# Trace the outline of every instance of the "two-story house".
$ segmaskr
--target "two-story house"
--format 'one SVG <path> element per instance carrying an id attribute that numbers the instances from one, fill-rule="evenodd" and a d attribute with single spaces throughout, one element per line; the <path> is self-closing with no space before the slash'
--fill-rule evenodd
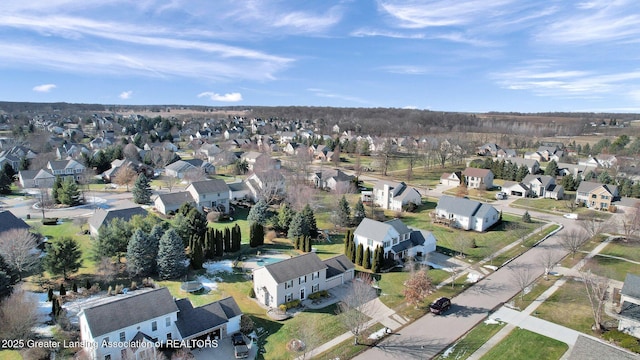
<path id="1" fill-rule="evenodd" d="M 436 249 L 436 240 L 432 233 L 427 231 L 412 229 L 408 227 L 399 219 L 395 219 L 385 222 L 381 222 L 367 218 L 364 218 L 354 232 L 354 241 L 357 246 L 362 244 L 365 250 L 368 248 L 372 254 L 378 246 L 382 247 L 387 258 L 397 260 L 409 257 L 422 257 Z"/>
<path id="2" fill-rule="evenodd" d="M 489 189 L 493 188 L 494 175 L 491 170 L 487 169 L 475 168 L 469 168 L 471 167 L 465 169 L 462 173 L 464 177 L 465 182 L 468 188 L 479 189 Z"/>
<path id="3" fill-rule="evenodd" d="M 479 232 L 483 232 L 498 222 L 500 217 L 498 211 L 491 205 L 468 199 L 449 196 L 442 196 L 439 200 L 435 212 L 435 218 L 438 220 L 442 219 L 453 227 L 460 228 L 466 230 L 474 230 Z"/>
<path id="4" fill-rule="evenodd" d="M 608 209 L 612 202 L 619 197 L 618 187 L 615 185 L 598 183 L 586 181 L 582 181 L 579 186 L 576 193 L 576 203 L 582 204 L 587 207 L 600 210 L 604 209 Z"/>
<path id="5" fill-rule="evenodd" d="M 197 181 L 190 184 L 185 190 L 190 193 L 192 198 L 200 211 L 204 211 L 206 209 L 216 209 L 225 213 L 229 213 L 229 201 L 230 193 L 228 185 L 222 179 L 215 179 L 211 180 Z"/>
<path id="6" fill-rule="evenodd" d="M 310 175 L 309 180 L 318 188 L 323 189 L 336 190 L 338 189 L 343 190 L 347 190 L 352 185 L 355 178 L 354 176 L 346 174 L 338 169 L 330 169 L 318 172 L 314 172 Z"/>
<path id="7" fill-rule="evenodd" d="M 234 299 L 230 297 L 195 308 L 188 299 L 175 300 L 167 288 L 161 288 L 148 291 L 137 291 L 133 294 L 121 295 L 104 299 L 95 305 L 83 308 L 78 315 L 81 339 L 85 355 L 92 360 L 155 359 L 157 344 L 163 345 L 172 340 L 186 340 L 208 337 L 212 340 L 225 338 L 240 330 L 240 320 L 242 313 Z"/>
<path id="8" fill-rule="evenodd" d="M 257 300 L 268 307 L 276 307 L 284 303 L 294 300 L 305 300 L 310 294 L 330 289 L 353 279 L 355 266 L 346 256 L 341 255 L 322 261 L 314 252 L 306 254 L 267 265 L 253 270 L 253 285 Z"/>
<path id="9" fill-rule="evenodd" d="M 84 165 L 72 159 L 65 160 L 52 160 L 47 163 L 47 169 L 55 176 L 59 176 L 63 177 L 68 176 L 73 176 L 75 180 L 80 180 L 86 169 Z"/>
<path id="10" fill-rule="evenodd" d="M 267 200 L 283 196 L 285 192 L 285 179 L 281 172 L 274 170 L 270 170 L 266 171 L 260 171 L 252 173 L 244 182 L 248 189 L 248 195 L 255 203 L 261 199 L 267 199 Z"/>
<path id="11" fill-rule="evenodd" d="M 556 184 L 554 177 L 545 175 L 532 175 L 528 175 L 520 182 L 505 181 L 501 189 L 506 193 L 512 196 L 525 197 L 530 197 L 550 198 L 558 200 L 562 199 L 564 196 L 564 188 L 560 185 Z"/>
<path id="12" fill-rule="evenodd" d="M 512 157 L 505 160 L 508 161 L 520 167 L 523 165 L 526 166 L 529 171 L 529 174 L 535 174 L 539 172 L 540 170 L 540 164 L 538 160 L 515 157 Z"/>
<path id="13" fill-rule="evenodd" d="M 618 330 L 629 334 L 637 338 L 640 338 L 640 276 L 628 273 L 626 276 L 621 292 L 621 300 L 620 298 L 621 309 L 619 316 Z"/>
<path id="14" fill-rule="evenodd" d="M 397 182 L 380 180 L 376 182 L 372 194 L 374 203 L 384 209 L 399 211 L 401 211 L 404 206 L 412 203 L 416 205 L 416 206 L 421 205 L 421 196 L 417 189 L 408 187 L 404 182 Z"/>

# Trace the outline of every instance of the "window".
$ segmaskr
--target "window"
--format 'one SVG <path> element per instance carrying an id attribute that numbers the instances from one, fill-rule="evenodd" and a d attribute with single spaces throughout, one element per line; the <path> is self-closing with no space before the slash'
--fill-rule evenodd
<path id="1" fill-rule="evenodd" d="M 125 336 L 125 332 L 123 331 L 124 332 L 120 332 L 119 336 L 119 340 L 120 342 L 124 342 L 126 340 Z"/>
<path id="2" fill-rule="evenodd" d="M 597 195 L 596 194 L 592 194 L 591 197 L 593 198 L 597 198 Z"/>
<path id="3" fill-rule="evenodd" d="M 127 359 L 127 349 L 122 349 L 121 352 L 121 359 Z"/>
<path id="4" fill-rule="evenodd" d="M 320 276 L 319 277 L 320 272 L 318 271 L 313 273 L 312 274 L 312 280 L 318 279 Z"/>
<path id="5" fill-rule="evenodd" d="M 285 289 L 289 289 L 289 288 L 293 287 L 293 280 L 291 280 L 286 282 L 285 283 Z"/>
<path id="6" fill-rule="evenodd" d="M 111 360 L 111 355 L 105 355 L 104 360 Z"/>
<path id="7" fill-rule="evenodd" d="M 292 301 L 292 293 L 288 293 L 290 294 L 286 294 L 285 297 L 285 302 L 289 302 Z"/>
<path id="8" fill-rule="evenodd" d="M 172 335 L 171 333 L 167 333 L 166 337 L 167 341 L 168 341 L 172 340 Z"/>
<path id="9" fill-rule="evenodd" d="M 314 293 L 319 291 L 319 284 L 316 284 L 312 286 L 312 292 Z"/>
<path id="10" fill-rule="evenodd" d="M 371 239 L 367 239 L 367 245 L 371 247 L 372 245 L 373 247 L 373 240 Z"/>
<path id="11" fill-rule="evenodd" d="M 299 278 L 299 284 L 307 283 L 306 282 L 306 275 Z"/>
<path id="12" fill-rule="evenodd" d="M 165 323 L 166 327 L 170 327 L 171 325 L 171 319 L 172 318 L 168 317 L 165 319 Z"/>
<path id="13" fill-rule="evenodd" d="M 156 331 L 157 329 L 157 321 L 153 321 L 152 324 L 152 331 Z"/>
<path id="14" fill-rule="evenodd" d="M 109 343 L 109 337 L 105 337 L 103 340 L 103 342 Z"/>
<path id="15" fill-rule="evenodd" d="M 391 245 L 390 241 L 385 241 L 383 244 L 383 245 L 385 248 L 390 246 Z"/>
<path id="16" fill-rule="evenodd" d="M 393 244 L 395 245 L 399 243 L 399 239 L 398 238 L 394 238 L 393 240 Z"/>

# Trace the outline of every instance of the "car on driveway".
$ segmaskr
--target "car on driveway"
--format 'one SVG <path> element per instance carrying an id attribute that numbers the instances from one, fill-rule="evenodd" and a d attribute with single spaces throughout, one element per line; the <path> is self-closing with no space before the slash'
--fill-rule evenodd
<path id="1" fill-rule="evenodd" d="M 443 297 L 441 297 L 436 300 L 430 305 L 430 309 L 431 313 L 438 315 L 441 314 L 449 309 L 451 305 L 451 302 L 449 298 Z"/>
<path id="2" fill-rule="evenodd" d="M 232 340 L 234 347 L 234 354 L 236 359 L 245 358 L 249 357 L 249 350 L 243 335 L 242 333 L 238 332 L 239 333 L 234 333 L 232 336 Z"/>

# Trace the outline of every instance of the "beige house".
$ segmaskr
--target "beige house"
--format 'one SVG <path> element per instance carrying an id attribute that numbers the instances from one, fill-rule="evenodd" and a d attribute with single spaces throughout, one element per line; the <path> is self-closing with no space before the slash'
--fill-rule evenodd
<path id="1" fill-rule="evenodd" d="M 459 186 L 461 182 L 462 177 L 462 173 L 459 171 L 455 171 L 457 172 L 449 173 L 443 173 L 440 179 L 440 184 L 442 184 L 448 186 Z"/>
<path id="2" fill-rule="evenodd" d="M 618 187 L 615 185 L 595 183 L 595 182 L 582 181 L 579 186 L 576 193 L 576 202 L 589 208 L 602 210 L 603 209 L 608 209 L 612 202 L 619 197 Z"/>
<path id="3" fill-rule="evenodd" d="M 479 189 L 489 189 L 493 188 L 493 183 L 494 175 L 491 170 L 487 169 L 473 168 L 467 168 L 461 173 L 464 177 L 465 182 L 468 188 Z"/>

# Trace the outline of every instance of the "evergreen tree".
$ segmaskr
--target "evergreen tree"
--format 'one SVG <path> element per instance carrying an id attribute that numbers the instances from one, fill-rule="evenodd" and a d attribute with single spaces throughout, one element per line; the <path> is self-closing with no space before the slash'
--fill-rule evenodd
<path id="1" fill-rule="evenodd" d="M 308 227 L 305 221 L 304 214 L 301 212 L 297 212 L 293 217 L 290 223 L 288 233 L 288 239 L 294 239 L 299 236 L 309 233 Z"/>
<path id="2" fill-rule="evenodd" d="M 257 223 L 252 223 L 250 227 L 250 247 L 254 248 L 263 245 L 264 241 L 264 228 L 261 224 L 256 222 Z"/>
<path id="3" fill-rule="evenodd" d="M 157 261 L 158 272 L 161 279 L 168 279 L 180 277 L 184 274 L 186 268 L 185 265 L 187 260 L 184 249 L 184 243 L 175 230 L 170 229 L 160 238 Z"/>
<path id="4" fill-rule="evenodd" d="M 312 251 L 312 241 L 310 237 L 311 236 L 307 236 L 309 235 L 305 236 L 305 245 L 304 252 L 306 252 L 308 253 Z"/>
<path id="5" fill-rule="evenodd" d="M 376 246 L 376 247 L 374 250 L 371 265 L 371 269 L 373 273 L 377 273 L 380 272 L 380 265 L 378 261 L 379 257 L 380 246 Z"/>
<path id="6" fill-rule="evenodd" d="M 12 178 L 10 177 L 4 169 L 0 170 L 0 194 L 10 194 L 11 192 L 11 186 L 13 182 Z"/>
<path id="7" fill-rule="evenodd" d="M 66 294 L 66 290 L 64 286 L 64 283 L 61 283 L 60 286 L 59 291 L 59 295 L 61 296 L 65 296 Z"/>
<path id="8" fill-rule="evenodd" d="M 119 261 L 121 257 L 126 254 L 129 240 L 133 233 L 132 229 L 129 223 L 120 218 L 115 218 L 111 220 L 111 222 L 106 224 L 101 227 L 97 238 L 93 243 L 93 252 L 92 257 L 94 261 L 99 261 L 105 257 L 109 258 L 116 257 Z"/>
<path id="9" fill-rule="evenodd" d="M 356 263 L 358 266 L 362 266 L 363 264 L 363 262 L 364 248 L 362 244 L 358 244 L 356 252 Z"/>
<path id="10" fill-rule="evenodd" d="M 522 217 L 522 221 L 526 223 L 530 223 L 532 222 L 530 214 L 529 215 L 528 211 L 525 211 L 525 212 Z"/>
<path id="11" fill-rule="evenodd" d="M 241 248 L 241 229 L 239 225 L 237 224 L 236 223 L 232 229 L 232 251 L 235 252 L 239 251 Z"/>
<path id="12" fill-rule="evenodd" d="M 231 244 L 231 233 L 229 228 L 228 227 L 224 229 L 224 243 L 225 251 L 229 252 L 233 252 Z"/>
<path id="13" fill-rule="evenodd" d="M 80 246 L 74 238 L 62 237 L 61 238 L 55 239 L 47 244 L 47 251 L 43 261 L 44 268 L 53 275 L 62 274 L 64 279 L 67 279 L 68 274 L 78 271 L 82 263 Z"/>
<path id="14" fill-rule="evenodd" d="M 62 186 L 58 194 L 58 198 L 61 204 L 72 206 L 78 205 L 80 202 L 80 192 L 76 183 L 73 177 L 66 177 L 63 181 Z"/>
<path id="15" fill-rule="evenodd" d="M 138 204 L 146 204 L 150 203 L 151 199 L 152 192 L 149 179 L 145 175 L 144 173 L 141 173 L 136 180 L 132 189 L 133 201 Z"/>
<path id="16" fill-rule="evenodd" d="M 78 288 L 76 283 L 74 282 L 72 286 L 72 290 L 75 294 L 76 293 L 78 292 Z"/>
<path id="17" fill-rule="evenodd" d="M 47 301 L 51 302 L 53 300 L 54 296 L 53 288 L 50 287 L 48 290 L 48 295 L 47 293 L 48 299 Z"/>
<path id="18" fill-rule="evenodd" d="M 348 226 L 350 222 L 351 210 L 349 205 L 346 199 L 345 195 L 343 195 L 338 204 L 338 208 L 336 210 L 336 218 L 335 220 L 339 226 Z"/>
<path id="19" fill-rule="evenodd" d="M 529 176 L 529 170 L 527 166 L 523 164 L 518 169 L 515 181 L 519 182 L 523 180 L 528 174 Z"/>
<path id="20" fill-rule="evenodd" d="M 11 275 L 11 271 L 9 267 L 0 255 L 0 302 L 4 298 L 11 294 L 13 287 L 13 281 Z"/>
<path id="21" fill-rule="evenodd" d="M 289 229 L 289 225 L 294 215 L 294 213 L 290 206 L 285 202 L 281 207 L 278 214 L 278 226 L 281 231 L 287 232 Z"/>
<path id="22" fill-rule="evenodd" d="M 60 176 L 56 176 L 52 187 L 52 193 L 51 195 L 53 200 L 56 204 L 60 204 L 59 195 L 62 188 L 62 179 Z"/>
<path id="23" fill-rule="evenodd" d="M 349 259 L 350 257 L 351 262 L 356 263 L 356 258 L 357 248 L 354 240 L 352 235 L 352 237 L 350 247 L 350 254 Z"/>
<path id="24" fill-rule="evenodd" d="M 247 221 L 252 222 L 258 223 L 265 226 L 267 220 L 268 214 L 268 205 L 265 200 L 261 199 L 251 208 L 247 217 Z"/>
<path id="25" fill-rule="evenodd" d="M 193 209 L 195 209 L 195 208 L 192 203 L 188 202 L 184 202 L 179 208 L 176 213 L 179 214 L 180 214 L 186 217 L 189 212 Z"/>
<path id="26" fill-rule="evenodd" d="M 223 256 L 224 252 L 223 237 L 222 232 L 218 230 L 215 230 L 215 240 L 216 256 Z"/>
<path id="27" fill-rule="evenodd" d="M 349 256 L 349 243 L 351 236 L 351 231 L 352 230 L 348 229 L 345 235 L 344 240 L 344 254 L 347 256 Z"/>
<path id="28" fill-rule="evenodd" d="M 308 234 L 311 238 L 315 238 L 317 236 L 318 230 L 314 213 L 309 204 L 306 204 L 304 208 L 303 209 L 302 213 L 304 217 L 304 221 L 306 224 L 307 231 L 306 234 Z"/>
<path id="29" fill-rule="evenodd" d="M 202 264 L 203 266 L 204 260 L 203 247 L 201 241 L 194 237 L 193 242 L 193 247 L 189 250 L 191 250 L 191 265 L 193 269 L 197 270 L 202 269 Z"/>
<path id="30" fill-rule="evenodd" d="M 15 177 L 17 174 L 15 170 L 10 163 L 6 162 L 3 166 L 2 170 L 4 171 L 11 180 L 12 182 L 15 181 Z"/>
<path id="31" fill-rule="evenodd" d="M 561 184 L 565 190 L 572 191 L 576 190 L 576 183 L 574 178 L 572 174 L 568 174 L 562 178 L 561 183 Z"/>
<path id="32" fill-rule="evenodd" d="M 155 266 L 158 249 L 158 243 L 156 242 L 155 235 L 146 235 L 141 229 L 137 229 L 132 235 L 127 247 L 126 259 L 127 261 L 127 271 L 133 276 L 148 276 L 153 273 Z"/>
<path id="33" fill-rule="evenodd" d="M 371 269 L 372 264 L 371 263 L 371 254 L 370 249 L 368 246 L 364 252 L 364 254 L 363 267 L 366 269 Z"/>
<path id="34" fill-rule="evenodd" d="M 359 199 L 354 208 L 353 217 L 354 226 L 355 225 L 359 225 L 361 221 L 365 218 L 366 214 L 366 211 L 363 203 L 361 199 Z"/>
<path id="35" fill-rule="evenodd" d="M 558 166 L 555 160 L 550 160 L 552 161 L 549 161 L 545 169 L 544 174 L 550 176 L 555 177 L 557 174 L 558 170 Z"/>

